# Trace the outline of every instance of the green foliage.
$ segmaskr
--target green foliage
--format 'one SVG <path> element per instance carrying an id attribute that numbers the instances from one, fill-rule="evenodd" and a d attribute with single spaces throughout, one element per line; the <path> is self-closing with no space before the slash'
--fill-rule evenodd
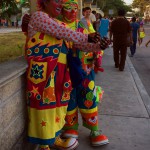
<path id="1" fill-rule="evenodd" d="M 2 8 L 2 13 L 1 14 L 2 18 L 7 18 L 8 19 L 11 15 L 12 14 L 16 14 L 20 11 L 19 10 L 15 1 L 13 0 L 1 0 L 0 5 L 1 10 Z"/>
<path id="2" fill-rule="evenodd" d="M 107 16 L 108 14 L 109 9 L 113 9 L 114 11 L 114 15 L 116 15 L 118 9 L 121 8 L 125 9 L 126 13 L 127 11 L 131 11 L 131 7 L 126 5 L 124 1 L 122 0 L 97 0 L 97 4 L 100 9 L 101 9 Z"/>
<path id="3" fill-rule="evenodd" d="M 145 12 L 144 11 L 146 7 L 146 6 L 150 4 L 150 1 L 148 0 L 133 0 L 132 7 L 135 8 L 140 8 L 141 12 Z"/>
<path id="4" fill-rule="evenodd" d="M 2 13 L 0 15 L 2 18 L 5 18 L 9 20 L 9 19 L 11 15 L 15 15 L 19 13 L 21 13 L 21 8 L 24 7 L 29 6 L 29 3 L 26 3 L 30 1 L 28 0 L 19 0 L 21 1 L 17 3 L 15 0 L 1 0 L 0 3 L 0 9 L 2 9 Z"/>

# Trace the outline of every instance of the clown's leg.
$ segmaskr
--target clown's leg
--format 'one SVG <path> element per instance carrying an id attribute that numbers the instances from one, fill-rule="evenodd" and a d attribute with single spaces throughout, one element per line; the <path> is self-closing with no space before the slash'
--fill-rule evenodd
<path id="1" fill-rule="evenodd" d="M 96 107 L 92 109 L 80 109 L 81 114 L 83 119 L 83 126 L 91 130 L 90 137 L 90 139 L 92 146 L 99 146 L 104 145 L 109 143 L 108 138 L 99 131 L 98 126 L 98 116 L 97 107 Z"/>
<path id="2" fill-rule="evenodd" d="M 72 89 L 74 90 L 71 92 L 70 100 L 68 105 L 67 114 L 65 120 L 66 120 L 66 124 L 64 125 L 63 132 L 62 136 L 66 138 L 72 137 L 74 138 L 78 138 L 78 111 L 76 97 L 76 89 Z"/>
<path id="3" fill-rule="evenodd" d="M 76 94 L 81 96 L 78 96 L 78 105 L 80 112 L 82 116 L 83 124 L 83 126 L 91 130 L 90 138 L 91 142 L 92 145 L 95 146 L 103 145 L 109 143 L 108 138 L 104 135 L 101 134 L 101 132 L 99 132 L 98 123 L 98 109 L 96 99 L 95 85 L 94 80 L 94 75 L 92 71 L 91 74 L 88 76 L 87 77 L 86 81 L 90 83 L 88 84 L 87 84 L 81 88 L 79 93 Z M 83 94 L 78 94 L 80 93 L 85 93 Z M 84 92 L 85 91 L 87 92 Z"/>

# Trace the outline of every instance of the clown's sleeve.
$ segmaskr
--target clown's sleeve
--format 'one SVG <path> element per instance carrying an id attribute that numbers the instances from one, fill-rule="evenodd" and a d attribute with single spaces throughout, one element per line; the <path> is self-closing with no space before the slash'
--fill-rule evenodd
<path id="1" fill-rule="evenodd" d="M 49 35 L 53 36 L 60 39 L 64 39 L 70 41 L 74 41 L 72 42 L 79 43 L 88 42 L 88 34 L 78 33 L 68 28 L 66 28 L 64 23 L 59 23 L 55 20 L 54 19 L 49 17 L 48 14 L 45 13 L 40 11 L 36 11 L 31 17 L 31 21 L 30 19 L 28 30 L 30 27 L 29 33 L 29 37 L 32 37 L 35 31 L 38 32 L 42 32 Z"/>
<path id="2" fill-rule="evenodd" d="M 100 45 L 97 43 L 90 43 L 84 42 L 86 43 L 74 43 L 73 47 L 74 46 L 76 48 L 81 50 L 82 51 L 87 52 L 100 51 L 101 49 L 100 50 Z"/>

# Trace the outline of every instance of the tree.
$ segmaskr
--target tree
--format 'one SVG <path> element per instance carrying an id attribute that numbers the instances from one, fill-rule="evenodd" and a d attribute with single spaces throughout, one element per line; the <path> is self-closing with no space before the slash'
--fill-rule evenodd
<path id="1" fill-rule="evenodd" d="M 132 7 L 135 8 L 139 8 L 141 13 L 143 14 L 144 10 L 145 12 L 146 6 L 150 4 L 150 1 L 148 0 L 133 0 Z"/>
<path id="2" fill-rule="evenodd" d="M 20 11 L 19 10 L 15 1 L 13 0 L 1 0 L 0 3 L 0 9 L 2 9 L 2 13 L 0 14 L 2 18 L 4 18 L 9 19 L 12 14 L 16 14 Z"/>
<path id="3" fill-rule="evenodd" d="M 0 15 L 1 17 L 9 20 L 9 19 L 11 15 L 15 15 L 19 13 L 21 13 L 21 8 L 24 6 L 29 6 L 29 3 L 26 3 L 30 1 L 28 0 L 17 0 L 19 1 L 15 0 L 1 0 L 0 3 L 0 9 L 2 9 L 2 13 Z"/>
<path id="4" fill-rule="evenodd" d="M 109 9 L 113 9 L 114 10 L 114 14 L 115 16 L 117 11 L 120 7 L 121 8 L 125 9 L 126 13 L 127 11 L 131 11 L 131 7 L 126 5 L 124 1 L 122 0 L 97 0 L 97 4 L 100 9 L 107 15 L 109 10 Z"/>

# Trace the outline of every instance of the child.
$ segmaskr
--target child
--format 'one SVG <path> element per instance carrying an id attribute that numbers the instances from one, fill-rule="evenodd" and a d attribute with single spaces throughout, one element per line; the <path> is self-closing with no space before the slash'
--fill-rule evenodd
<path id="1" fill-rule="evenodd" d="M 143 40 L 143 39 L 145 36 L 145 31 L 143 26 L 143 22 L 140 22 L 140 26 L 139 31 L 140 31 L 139 42 L 139 46 L 142 44 Z"/>

